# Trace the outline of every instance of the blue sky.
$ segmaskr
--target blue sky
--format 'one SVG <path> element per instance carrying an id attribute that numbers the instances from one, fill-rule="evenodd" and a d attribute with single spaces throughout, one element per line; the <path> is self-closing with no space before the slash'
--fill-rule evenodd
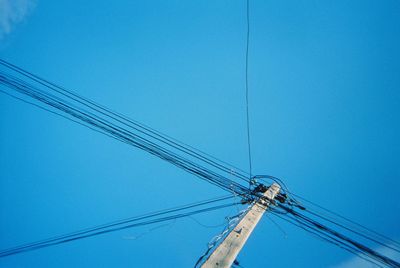
<path id="1" fill-rule="evenodd" d="M 251 1 L 251 25 L 249 71 L 251 131 L 254 173 L 274 175 L 284 180 L 292 191 L 399 241 L 400 207 L 398 200 L 400 185 L 399 140 L 400 88 L 400 3 L 396 1 Z M 245 61 L 245 1 L 58 1 L 0 0 L 0 57 L 81 94 L 189 144 L 247 170 L 244 73 Z M 224 195 L 220 190 L 143 152 L 1 94 L 0 104 L 0 247 L 4 248 L 147 212 Z M 191 219 L 183 219 L 151 232 L 149 227 L 124 231 L 0 259 L 1 267 L 191 267 L 205 250 L 207 242 L 222 228 L 204 228 Z M 287 267 L 334 267 L 354 262 L 353 256 L 278 220 L 286 235 L 265 216 L 238 259 L 244 267 L 276 266 Z M 212 225 L 223 223 L 226 216 L 236 214 L 234 209 L 195 217 L 200 223 Z M 125 239 L 144 233 L 138 240 Z"/>

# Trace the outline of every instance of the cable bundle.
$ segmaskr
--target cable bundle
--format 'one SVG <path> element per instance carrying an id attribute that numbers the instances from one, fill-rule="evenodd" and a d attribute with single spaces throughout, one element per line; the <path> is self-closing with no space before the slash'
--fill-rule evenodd
<path id="1" fill-rule="evenodd" d="M 143 150 L 227 191 L 242 195 L 248 194 L 248 188 L 241 185 L 238 181 L 250 182 L 249 176 L 242 171 L 228 164 L 191 147 L 140 123 L 117 113 L 88 99 L 84 98 L 73 92 L 62 87 L 58 86 L 27 71 L 0 59 L 0 65 L 15 74 L 12 74 L 0 71 L 0 84 L 7 88 L 7 91 L 2 90 L 2 92 L 27 102 L 26 97 L 34 101 L 30 103 L 79 123 L 122 142 Z M 12 93 L 17 93 L 21 95 L 19 98 Z M 41 105 L 46 104 L 46 109 Z"/>
<path id="2" fill-rule="evenodd" d="M 377 233 L 338 214 L 324 208 L 325 213 L 318 212 L 314 207 L 322 208 L 314 203 L 307 201 L 311 207 L 305 207 L 302 203 L 289 196 L 293 195 L 305 201 L 306 200 L 297 195 L 287 192 L 282 199 L 278 197 L 279 201 L 275 203 L 275 206 L 271 208 L 271 213 L 277 217 L 298 227 L 325 241 L 341 248 L 371 263 L 380 267 L 400 267 L 400 263 L 378 252 L 372 248 L 381 247 L 400 253 L 400 243 Z"/>
<path id="3" fill-rule="evenodd" d="M 228 203 L 225 201 L 232 199 L 232 195 L 223 197 L 211 199 L 205 201 L 194 203 L 187 205 L 150 213 L 143 215 L 113 222 L 62 235 L 35 242 L 29 243 L 0 251 L 0 258 L 38 249 L 57 245 L 82 239 L 131 228 L 144 226 L 173 220 L 181 218 L 188 217 L 198 214 L 213 211 L 238 205 L 238 203 L 232 201 Z M 220 203 L 223 202 L 222 204 L 205 207 L 208 205 L 215 203 Z"/>

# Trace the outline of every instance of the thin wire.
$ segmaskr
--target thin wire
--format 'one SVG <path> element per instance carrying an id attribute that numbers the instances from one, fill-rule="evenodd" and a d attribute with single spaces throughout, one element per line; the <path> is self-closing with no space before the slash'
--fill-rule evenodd
<path id="1" fill-rule="evenodd" d="M 174 220 L 180 218 L 186 217 L 197 214 L 216 210 L 229 207 L 235 204 L 226 204 L 203 209 L 201 209 L 190 212 L 182 213 L 175 215 L 158 218 L 153 220 L 149 220 L 137 223 L 133 223 L 128 225 L 122 226 L 118 226 L 111 228 L 107 229 L 103 229 L 98 231 L 66 238 L 64 238 L 46 243 L 40 244 L 30 247 L 23 248 L 21 249 L 17 249 L 11 252 L 4 253 L 0 253 L 0 257 L 4 257 L 17 254 L 42 248 L 61 244 L 73 241 L 91 237 L 108 233 L 122 230 L 130 228 L 148 225 L 162 222 Z"/>
<path id="2" fill-rule="evenodd" d="M 279 218 L 304 230 L 315 237 L 323 241 L 330 243 L 351 253 L 379 267 L 383 268 L 383 266 L 382 266 L 376 262 L 377 261 L 368 257 L 364 257 L 361 252 L 358 251 L 345 245 L 340 244 L 337 240 L 331 238 L 323 235 L 317 230 L 315 230 L 311 229 L 289 217 L 285 217 L 277 213 L 273 212 L 272 213 L 273 215 Z"/>
<path id="3" fill-rule="evenodd" d="M 123 120 L 125 124 L 134 129 L 140 131 L 137 127 L 138 127 L 149 133 L 142 133 L 154 138 L 156 136 L 163 139 L 165 143 L 171 146 L 178 146 L 181 150 L 206 162 L 214 166 L 218 166 L 227 172 L 231 173 L 233 167 L 235 172 L 231 174 L 246 178 L 242 173 L 247 173 L 239 168 L 201 151 L 182 142 L 168 136 L 139 122 L 111 110 L 102 105 L 81 96 L 65 88 L 48 81 L 4 60 L 0 59 L 0 64 L 24 76 L 29 78 L 38 83 L 54 91 L 70 98 L 73 100 L 107 116 L 117 121 L 123 123 L 119 120 Z M 221 163 L 231 167 L 231 169 L 224 168 Z M 218 165 L 215 161 L 220 162 Z M 216 160 L 212 161 L 210 158 Z"/>
<path id="4" fill-rule="evenodd" d="M 222 223 L 214 225 L 207 225 L 202 223 L 198 220 L 195 218 L 191 216 L 187 217 L 199 225 L 205 228 L 217 228 L 225 225 L 225 223 Z"/>
<path id="5" fill-rule="evenodd" d="M 142 130 L 131 126 L 125 122 L 108 114 L 108 111 L 99 110 L 89 106 L 80 100 L 62 93 L 65 96 L 70 100 L 78 102 L 92 110 L 86 110 L 54 95 L 38 89 L 24 81 L 5 74 L 3 76 L 0 71 L 0 83 L 19 92 L 35 99 L 80 120 L 85 124 L 97 128 L 100 132 L 109 134 L 119 140 L 144 150 L 224 189 L 237 194 L 242 195 L 247 194 L 256 196 L 258 193 L 252 193 L 241 185 L 230 180 L 211 170 L 196 163 L 192 160 L 179 155 L 172 151 L 161 146 L 158 142 L 163 142 L 175 149 L 177 149 L 178 144 L 167 141 L 161 135 L 153 136 L 146 133 Z M 397 265 L 397 263 L 381 255 L 360 243 L 345 236 L 332 229 L 327 227 L 316 221 L 294 211 L 292 207 L 287 207 L 284 211 L 293 215 L 295 220 L 333 239 L 341 245 L 345 245 L 358 252 L 374 258 L 381 262 Z M 14 249 L 10 249 L 0 253 L 0 258 L 2 253 L 9 255 L 29 250 L 62 243 L 109 232 L 109 229 L 105 230 L 102 227 L 88 230 L 82 233 L 69 235 L 60 240 L 57 238 L 41 242 L 37 242 Z M 248 25 L 246 55 L 246 89 L 247 119 L 249 119 L 248 98 L 248 61 L 249 39 L 249 0 L 247 0 L 247 21 Z M 180 146 L 179 147 L 184 152 L 214 167 L 226 172 L 227 168 L 195 153 Z M 252 176 L 249 120 L 247 120 L 248 132 L 250 183 L 257 178 L 267 178 L 276 181 L 280 180 L 271 176 Z M 112 230 L 119 230 L 136 226 L 145 225 L 178 218 L 175 216 L 171 216 L 122 227 L 116 227 Z M 140 134 L 134 133 L 125 127 L 128 127 L 137 130 Z M 177 215 L 178 217 L 194 215 L 189 213 Z M 152 140 L 139 135 L 144 134 L 153 139 Z M 346 227 L 335 223 L 338 226 L 347 229 Z M 287 193 L 287 187 L 283 187 Z M 287 204 L 291 206 L 292 204 L 288 202 Z M 110 118 L 115 121 L 109 121 Z M 372 239 L 371 241 L 378 242 Z"/>
<path id="6" fill-rule="evenodd" d="M 125 142 L 124 141 L 108 134 L 104 132 L 84 124 L 78 121 L 68 117 L 39 105 L 21 98 L 9 93 L 4 91 L 0 89 L 0 93 L 4 94 L 10 97 L 23 102 L 30 105 L 34 106 L 45 111 L 49 112 L 53 114 L 61 117 L 73 122 L 90 129 L 96 132 L 98 132 L 116 140 L 123 142 Z"/>
<path id="7" fill-rule="evenodd" d="M 79 107 L 75 107 L 64 100 L 42 91 L 35 88 L 31 85 L 10 76 L 0 75 L 0 82 L 11 88 L 16 90 L 37 100 L 53 107 L 88 124 L 112 135 L 131 145 L 144 150 L 185 170 L 220 187 L 231 190 L 236 189 L 234 190 L 242 194 L 247 193 L 247 189 L 239 184 L 211 170 L 196 163 L 189 159 L 179 155 L 146 138 L 138 134 L 133 133 L 124 127 L 111 122 L 100 116 L 84 110 Z"/>
<path id="8" fill-rule="evenodd" d="M 290 193 L 300 199 L 325 211 L 342 219 L 371 233 L 374 234 L 379 237 L 391 242 L 392 243 L 397 246 L 400 246 L 400 243 L 397 241 L 390 238 L 389 237 L 379 233 L 348 218 L 330 210 L 307 199 L 303 197 L 293 193 Z"/>
<path id="9" fill-rule="evenodd" d="M 73 101 L 85 106 L 90 110 L 85 110 L 68 102 L 61 98 L 38 89 L 18 78 L 13 77 L 5 73 L 1 73 L 2 82 L 7 86 L 47 104 L 83 121 L 88 124 L 101 129 L 101 132 L 107 132 L 123 142 L 133 145 L 176 165 L 201 178 L 210 181 L 220 187 L 222 181 L 228 182 L 235 185 L 235 188 L 241 188 L 242 193 L 247 189 L 242 187 L 225 177 L 195 163 L 187 158 L 178 155 L 162 146 L 156 142 L 162 142 L 191 156 L 203 161 L 211 166 L 223 171 L 248 182 L 247 177 L 238 173 L 231 173 L 231 169 L 206 158 L 190 150 L 188 151 L 182 146 L 176 148 L 177 143 L 163 140 L 164 138 L 160 135 L 154 136 L 134 126 L 127 124 L 119 119 L 106 113 L 110 111 L 100 111 L 98 105 L 94 108 L 86 104 L 71 92 L 67 94 L 48 86 L 42 81 L 38 81 L 38 78 L 29 76 L 29 78 L 59 93 Z M 16 67 L 4 62 L 0 60 L 1 64 L 14 70 Z M 131 128 L 140 133 L 137 134 L 133 133 L 125 127 Z M 23 70 L 17 69 L 18 73 L 25 75 Z M 101 116 L 106 116 L 116 121 L 111 121 Z M 146 138 L 140 134 L 146 135 L 150 138 Z M 71 93 L 73 97 L 67 95 Z"/>
<path id="10" fill-rule="evenodd" d="M 266 215 L 267 219 L 269 219 L 277 228 L 278 229 L 281 231 L 284 236 L 284 238 L 287 238 L 288 236 L 285 230 L 275 221 L 267 214 L 269 213 L 264 214 Z"/>
<path id="11" fill-rule="evenodd" d="M 185 205 L 153 212 L 148 213 L 120 220 L 115 221 L 108 223 L 95 226 L 77 231 L 62 235 L 52 237 L 42 240 L 33 242 L 10 248 L 0 251 L 0 258 L 3 253 L 10 252 L 15 250 L 35 246 L 41 244 L 50 242 L 58 240 L 62 238 L 67 238 L 72 237 L 78 235 L 84 234 L 103 229 L 128 223 L 153 217 L 158 216 L 189 209 L 217 202 L 231 199 L 234 196 L 225 196 L 217 198 L 208 199 L 200 202 L 196 202 Z"/>
<path id="12" fill-rule="evenodd" d="M 177 220 L 173 220 L 175 221 L 168 223 L 153 227 L 135 236 L 126 236 L 122 237 L 122 239 L 127 240 L 135 240 L 139 239 L 144 236 L 157 230 L 163 228 L 167 227 L 173 224 Z"/>
<path id="13" fill-rule="evenodd" d="M 179 218 L 191 216 L 197 214 L 214 210 L 221 208 L 230 207 L 236 205 L 233 203 L 211 207 L 169 216 L 161 217 L 160 216 L 167 215 L 178 212 L 191 209 L 198 207 L 232 198 L 232 196 L 227 197 L 217 198 L 207 200 L 202 202 L 198 202 L 187 205 L 159 211 L 125 219 L 116 221 L 106 224 L 96 226 L 67 234 L 49 238 L 43 240 L 22 245 L 0 251 L 0 258 L 19 253 L 66 242 L 110 232 L 123 229 L 155 223 L 172 220 Z M 144 221 L 145 220 L 153 218 L 158 216 L 160 218 Z M 134 223 L 139 221 L 139 223 Z"/>
<path id="14" fill-rule="evenodd" d="M 354 250 L 364 255 L 372 258 L 377 261 L 390 267 L 400 267 L 400 263 L 380 253 L 366 245 L 347 236 L 342 233 L 327 226 L 303 214 L 281 204 L 278 204 L 279 207 L 287 211 L 289 213 L 286 216 L 319 232 L 323 235 L 329 237 L 334 240 L 343 245 L 350 247 Z"/>
<path id="15" fill-rule="evenodd" d="M 350 228 L 333 220 L 316 213 L 317 212 L 314 212 L 309 209 L 305 210 L 307 212 L 310 214 L 320 218 L 326 221 L 336 225 L 344 229 L 362 237 L 376 243 L 380 245 L 388 248 L 400 253 L 400 251 L 399 249 L 380 241 L 376 239 L 370 237 L 364 234 L 363 233 Z"/>
<path id="16" fill-rule="evenodd" d="M 247 23 L 246 44 L 246 54 L 245 73 L 245 77 L 246 97 L 246 112 L 247 132 L 248 153 L 249 166 L 249 170 L 250 180 L 252 177 L 252 165 L 251 150 L 250 133 L 249 112 L 249 99 L 248 72 L 249 51 L 250 30 L 249 11 L 249 0 L 247 0 L 246 3 L 246 19 Z M 251 185 L 251 180 L 250 183 Z"/>

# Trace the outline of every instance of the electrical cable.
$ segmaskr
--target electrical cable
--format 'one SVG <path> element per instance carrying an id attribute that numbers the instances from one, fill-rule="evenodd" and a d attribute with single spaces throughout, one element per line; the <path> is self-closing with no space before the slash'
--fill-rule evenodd
<path id="1" fill-rule="evenodd" d="M 399 250 L 400 244 L 399 242 L 395 240 L 377 232 L 371 229 L 346 217 L 315 203 L 297 194 L 291 193 L 294 196 L 326 212 L 343 220 L 349 223 L 358 227 L 362 230 L 366 231 L 372 234 L 377 238 L 379 238 L 387 241 L 396 246 L 397 250 Z"/>
<path id="2" fill-rule="evenodd" d="M 249 0 L 246 0 L 246 20 L 247 24 L 246 39 L 246 43 L 245 64 L 245 79 L 246 101 L 246 116 L 247 134 L 248 156 L 249 166 L 249 170 L 250 180 L 252 176 L 252 164 L 251 151 L 250 132 L 249 111 L 249 87 L 248 82 L 249 56 L 249 52 L 250 30 L 250 17 L 249 19 L 250 11 L 250 5 Z M 250 182 L 250 187 L 251 185 L 251 180 Z"/>
<path id="3" fill-rule="evenodd" d="M 343 245 L 339 242 L 337 242 L 334 240 L 324 236 L 318 232 L 312 229 L 307 227 L 301 223 L 275 212 L 272 212 L 273 215 L 305 231 L 324 241 L 334 245 L 347 251 L 350 253 L 355 255 L 371 263 L 380 267 L 384 267 L 375 261 L 363 256 L 362 254 L 357 251 Z"/>
<path id="4" fill-rule="evenodd" d="M 108 121 L 100 116 L 73 106 L 64 100 L 42 91 L 23 81 L 21 81 L 11 76 L 0 72 L 0 83 L 21 93 L 29 96 L 37 100 L 53 107 L 90 125 L 101 130 L 101 132 L 105 132 L 129 144 L 144 150 L 183 169 L 228 191 L 234 191 L 239 194 L 243 194 L 247 193 L 247 189 L 239 184 L 207 168 L 196 163 L 189 159 L 162 147 L 157 143 L 132 132 L 121 126 L 113 122 Z"/>
<path id="5" fill-rule="evenodd" d="M 319 232 L 323 236 L 327 237 L 333 240 L 343 246 L 351 248 L 352 250 L 364 255 L 365 256 L 371 258 L 384 265 L 391 267 L 400 267 L 400 263 L 388 257 L 383 255 L 358 241 L 343 234 L 338 231 L 331 228 L 309 217 L 282 204 L 278 204 L 277 206 L 282 209 L 288 212 L 285 216 L 313 230 Z"/>
<path id="6" fill-rule="evenodd" d="M 247 179 L 247 176 L 238 168 L 234 166 L 209 155 L 174 139 L 170 137 L 125 116 L 116 113 L 105 107 L 64 88 L 37 76 L 23 69 L 1 59 L 0 60 L 0 64 L 44 86 L 58 93 L 92 109 L 97 112 L 98 112 L 130 127 L 148 136 L 162 141 L 168 145 L 173 146 L 192 156 L 193 156 L 226 172 L 243 179 Z M 215 161 L 211 160 L 210 158 L 214 159 Z"/>
<path id="7" fill-rule="evenodd" d="M 189 217 L 197 214 L 234 206 L 237 203 L 230 203 L 190 211 L 191 209 L 217 202 L 228 200 L 233 198 L 231 195 L 226 197 L 217 198 L 206 200 L 207 201 L 193 203 L 188 205 L 154 212 L 126 219 L 120 220 L 105 224 L 96 226 L 71 233 L 46 239 L 39 241 L 18 246 L 0 251 L 0 258 L 16 254 L 41 248 L 60 244 L 81 239 L 130 228 L 168 221 L 178 219 L 178 218 Z M 175 214 L 180 211 L 181 213 Z M 188 211 L 186 212 L 181 212 L 182 211 Z"/>
<path id="8" fill-rule="evenodd" d="M 265 200 L 270 203 L 273 214 L 283 218 L 306 230 L 310 231 L 322 238 L 357 255 L 377 263 L 393 267 L 400 267 L 399 263 L 377 252 L 354 238 L 343 234 L 343 230 L 362 238 L 394 250 L 398 252 L 399 243 L 391 239 L 307 200 L 305 201 L 329 213 L 327 217 L 312 209 L 308 209 L 294 198 L 304 199 L 290 192 L 282 180 L 271 175 L 252 175 L 248 99 L 248 60 L 249 38 L 249 1 L 247 0 L 247 22 L 246 71 L 246 102 L 249 157 L 249 173 L 243 171 L 146 126 L 108 109 L 73 92 L 49 82 L 1 59 L 0 65 L 16 73 L 19 77 L 0 71 L 0 85 L 9 90 L 0 89 L 2 93 L 60 116 L 125 143 L 145 151 L 186 171 L 228 192 L 241 197 L 248 203 L 262 197 L 261 189 L 266 186 L 256 181 L 262 181 L 271 180 L 281 185 L 281 192 L 277 203 L 275 200 Z M 111 224 L 101 225 L 65 235 L 51 238 L 0 251 L 0 257 L 8 256 L 22 252 L 63 243 L 114 231 L 186 217 L 209 210 L 204 209 L 172 215 L 167 214 L 178 211 L 167 210 L 166 214 L 153 214 L 140 218 L 136 217 L 115 222 Z M 255 188 L 246 187 L 240 183 L 244 181 Z M 354 226 L 368 232 L 369 234 L 356 230 Z M 347 224 L 338 222 L 338 218 L 346 221 Z M 9 89 L 21 95 L 10 94 Z M 233 206 L 239 203 L 233 203 L 225 206 Z M 386 242 L 391 242 L 395 246 L 390 246 Z M 334 225 L 335 229 L 327 225 Z M 27 101 L 26 97 L 33 101 Z M 353 226 L 348 226 L 350 222 Z"/>

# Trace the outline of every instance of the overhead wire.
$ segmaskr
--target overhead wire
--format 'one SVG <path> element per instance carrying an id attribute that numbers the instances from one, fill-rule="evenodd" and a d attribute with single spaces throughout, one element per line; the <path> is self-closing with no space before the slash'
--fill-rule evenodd
<path id="1" fill-rule="evenodd" d="M 56 245 L 81 239 L 130 228 L 168 221 L 186 217 L 190 217 L 194 215 L 230 207 L 231 207 L 237 204 L 231 202 L 204 208 L 193 210 L 193 209 L 214 203 L 228 200 L 233 198 L 231 195 L 222 197 L 210 199 L 200 202 L 192 203 L 187 205 L 158 211 L 109 223 L 100 225 L 74 232 L 30 243 L 25 244 L 0 251 L 0 258 L 42 248 Z"/>
<path id="2" fill-rule="evenodd" d="M 328 218 L 312 209 L 308 209 L 296 199 L 296 195 L 289 191 L 283 181 L 273 176 L 267 175 L 259 175 L 253 176 L 251 169 L 249 173 L 233 168 L 236 172 L 232 172 L 232 167 L 221 161 L 171 138 L 159 132 L 114 112 L 71 91 L 55 85 L 5 61 L 0 59 L 0 65 L 17 73 L 20 77 L 0 71 L 0 83 L 5 89 L 1 89 L 0 92 L 83 125 L 127 144 L 143 150 L 164 160 L 190 173 L 235 195 L 243 198 L 247 202 L 251 202 L 263 195 L 255 190 L 263 183 L 254 182 L 258 180 L 262 182 L 271 180 L 281 185 L 281 200 L 286 200 L 283 205 L 270 199 L 273 214 L 289 220 L 315 233 L 337 245 L 349 251 L 385 265 L 396 267 L 398 263 L 376 252 L 358 241 L 343 234 L 343 230 L 359 236 L 374 243 L 388 247 L 388 242 L 397 242 L 392 239 L 381 235 L 336 214 L 332 213 Z M 152 223 L 181 217 L 192 216 L 188 213 L 136 223 L 126 222 L 112 226 L 93 228 L 83 232 L 74 233 L 51 239 L 32 243 L 0 252 L 0 254 L 16 254 L 22 251 L 40 248 L 40 247 L 62 243 L 113 231 Z M 254 183 L 254 189 L 246 187 L 239 182 Z M 321 223 L 321 220 L 342 230 L 335 230 Z M 368 235 L 354 229 L 354 225 L 358 228 L 369 231 Z M 349 226 L 337 221 L 338 217 L 353 225 Z M 22 96 L 11 94 L 10 89 Z M 26 100 L 26 96 L 31 98 L 34 102 Z M 309 216 L 298 211 L 305 211 Z M 391 247 L 397 249 L 397 245 Z M 44 103 L 47 107 L 40 105 Z"/>
<path id="3" fill-rule="evenodd" d="M 345 230 L 353 233 L 357 235 L 373 242 L 382 246 L 390 249 L 399 253 L 400 253 L 400 250 L 397 248 L 381 241 L 380 241 L 377 239 L 370 237 L 363 233 L 353 229 L 326 217 L 315 212 L 309 209 L 306 209 L 305 212 L 324 220 L 337 226 L 344 229 Z"/>
<path id="4" fill-rule="evenodd" d="M 120 123 L 122 123 L 131 128 L 141 133 L 180 150 L 209 164 L 225 172 L 242 179 L 247 179 L 247 177 L 242 170 L 215 157 L 213 157 L 201 151 L 176 140 L 139 122 L 117 113 L 93 101 L 83 97 L 63 87 L 57 85 L 27 71 L 4 60 L 0 59 L 0 64 L 44 86 L 89 108 Z"/>
<path id="5" fill-rule="evenodd" d="M 75 106 L 57 96 L 48 93 L 36 88 L 32 85 L 10 75 L 4 73 L 0 73 L 0 83 L 19 92 L 55 108 L 92 126 L 117 138 L 129 144 L 144 150 L 165 160 L 179 167 L 228 191 L 233 190 L 240 194 L 246 193 L 247 189 L 236 182 L 223 176 L 208 168 L 200 165 L 185 157 L 163 147 L 155 141 L 142 136 L 137 133 L 130 132 L 124 125 L 121 126 L 98 115 Z"/>
<path id="6" fill-rule="evenodd" d="M 381 239 L 392 245 L 396 247 L 396 250 L 400 250 L 400 242 L 393 239 L 387 236 L 377 232 L 371 229 L 344 216 L 338 213 L 326 208 L 299 195 L 294 193 L 290 194 L 301 200 L 305 202 L 306 202 L 312 206 L 314 206 L 318 209 L 320 209 L 325 212 L 329 214 L 333 217 L 335 217 L 345 221 L 345 222 L 349 223 L 362 231 L 367 232 L 371 234 L 377 239 Z"/>
<path id="7" fill-rule="evenodd" d="M 247 25 L 246 34 L 246 42 L 245 63 L 245 76 L 246 106 L 246 121 L 247 133 L 248 161 L 249 167 L 250 183 L 250 187 L 252 182 L 252 180 L 251 182 L 252 174 L 252 167 L 251 146 L 250 131 L 249 110 L 249 85 L 248 80 L 249 58 L 249 53 L 250 31 L 250 5 L 249 0 L 246 0 L 246 27 Z"/>
<path id="8" fill-rule="evenodd" d="M 248 205 L 246 208 L 240 211 L 234 216 L 229 218 L 227 224 L 223 230 L 219 234 L 215 235 L 207 245 L 207 249 L 205 253 L 199 257 L 194 266 L 194 268 L 196 268 L 203 264 L 208 260 L 211 255 L 213 250 L 217 248 L 218 244 L 219 246 L 229 234 L 245 216 L 250 210 L 252 205 L 254 202 L 253 200 L 253 203 Z"/>
<path id="9" fill-rule="evenodd" d="M 70 121 L 76 123 L 80 125 L 88 128 L 96 132 L 98 132 L 109 137 L 117 140 L 123 142 L 123 141 L 116 138 L 106 133 L 94 128 L 89 126 L 82 123 L 77 120 L 75 120 L 60 113 L 59 113 L 37 104 L 24 99 L 14 95 L 10 93 L 0 89 L 0 93 L 1 93 L 15 99 L 25 103 L 36 107 L 45 111 L 61 117 Z"/>
<path id="10" fill-rule="evenodd" d="M 400 267 L 400 263 L 380 253 L 361 242 L 344 234 L 341 231 L 333 229 L 333 228 L 314 219 L 305 215 L 305 214 L 295 210 L 285 205 L 277 203 L 276 208 L 282 209 L 286 211 L 286 214 L 278 213 L 275 209 L 271 212 L 277 216 L 286 218 L 290 221 L 295 222 L 301 227 L 306 230 L 308 229 L 317 234 L 326 240 L 333 241 L 335 245 L 338 245 L 343 248 L 349 250 L 354 253 L 360 254 L 369 259 L 373 259 L 374 261 L 386 266 L 393 267 Z"/>
<path id="11" fill-rule="evenodd" d="M 325 236 L 318 231 L 314 230 L 311 228 L 288 217 L 286 217 L 279 213 L 277 213 L 273 211 L 272 214 L 276 217 L 293 225 L 309 233 L 317 238 L 321 239 L 323 241 L 327 242 L 345 250 L 352 254 L 353 254 L 365 260 L 366 261 L 378 266 L 379 267 L 385 267 L 375 261 L 363 256 L 361 253 L 351 248 L 350 248 L 335 240 Z"/>

